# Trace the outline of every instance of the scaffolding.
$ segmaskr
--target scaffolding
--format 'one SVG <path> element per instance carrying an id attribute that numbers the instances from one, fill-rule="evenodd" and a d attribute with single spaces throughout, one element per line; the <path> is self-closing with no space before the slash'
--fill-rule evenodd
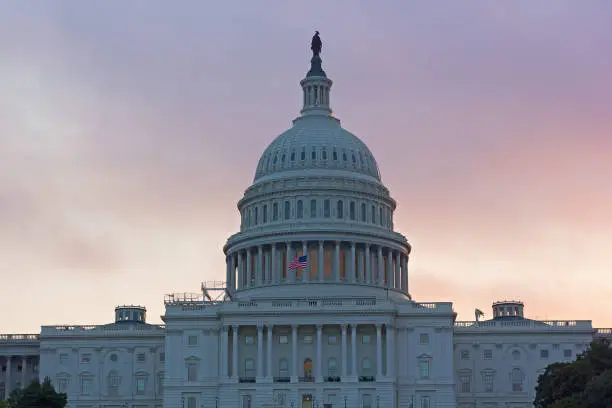
<path id="1" fill-rule="evenodd" d="M 208 281 L 201 283 L 201 293 L 174 293 L 165 295 L 164 300 L 165 305 L 213 305 L 225 302 L 231 300 L 231 295 L 227 289 L 225 281 Z"/>

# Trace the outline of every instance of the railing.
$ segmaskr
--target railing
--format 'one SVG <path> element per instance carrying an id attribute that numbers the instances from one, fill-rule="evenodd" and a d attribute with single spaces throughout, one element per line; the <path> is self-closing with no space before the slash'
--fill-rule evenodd
<path id="1" fill-rule="evenodd" d="M 304 377 L 299 377 L 299 382 L 308 382 L 310 383 L 315 382 L 315 377 L 313 376 L 302 376 Z"/>
<path id="2" fill-rule="evenodd" d="M 273 381 L 277 383 L 289 383 L 290 381 L 290 377 L 288 376 L 279 376 L 277 377 L 273 377 Z"/>
<path id="3" fill-rule="evenodd" d="M 325 383 L 326 382 L 340 382 L 341 380 L 339 376 L 328 376 L 324 378 Z"/>
<path id="4" fill-rule="evenodd" d="M 472 321 L 458 321 L 453 325 L 457 328 L 470 328 L 474 329 L 485 328 L 496 328 L 521 327 L 547 329 L 554 328 L 572 328 L 589 329 L 591 326 L 591 321 L 585 320 L 569 320 L 541 321 L 522 319 L 517 319 L 513 320 L 489 320 L 480 322 Z"/>
<path id="5" fill-rule="evenodd" d="M 597 328 L 593 330 L 594 337 L 612 337 L 612 328 Z"/>
<path id="6" fill-rule="evenodd" d="M 11 342 L 21 342 L 19 343 L 27 342 L 40 341 L 40 334 L 0 334 L 0 342 L 4 343 Z"/>
<path id="7" fill-rule="evenodd" d="M 172 294 L 168 294 L 164 296 L 164 304 L 169 305 L 175 305 L 192 304 L 196 303 L 201 304 L 204 302 L 204 293 L 174 293 Z"/>
<path id="8" fill-rule="evenodd" d="M 109 325 L 68 325 L 42 326 L 41 330 L 41 334 L 46 335 L 64 335 L 93 334 L 116 333 L 136 332 L 143 333 L 157 333 L 155 332 L 163 333 L 165 330 L 165 325 L 131 324 L 111 324 Z"/>
<path id="9" fill-rule="evenodd" d="M 256 381 L 256 377 L 239 377 L 239 382 L 242 383 L 255 383 Z"/>
<path id="10" fill-rule="evenodd" d="M 359 376 L 359 382 L 373 382 L 375 381 L 375 377 L 373 376 Z"/>

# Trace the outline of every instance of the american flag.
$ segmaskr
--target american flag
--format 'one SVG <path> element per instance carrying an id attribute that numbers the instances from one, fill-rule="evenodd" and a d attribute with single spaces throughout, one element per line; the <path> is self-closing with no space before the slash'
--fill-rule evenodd
<path id="1" fill-rule="evenodd" d="M 289 264 L 288 269 L 290 270 L 294 270 L 300 268 L 306 268 L 308 265 L 308 256 L 303 256 L 297 257 Z"/>

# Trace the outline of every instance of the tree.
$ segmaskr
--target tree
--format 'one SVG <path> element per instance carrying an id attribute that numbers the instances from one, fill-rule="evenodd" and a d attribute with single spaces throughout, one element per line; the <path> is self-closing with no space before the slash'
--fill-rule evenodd
<path id="1" fill-rule="evenodd" d="M 612 408 L 612 349 L 609 341 L 602 339 L 593 341 L 588 349 L 582 354 L 578 355 L 576 361 L 569 363 L 556 363 L 548 366 L 544 374 L 539 377 L 534 404 L 535 408 Z"/>
<path id="2" fill-rule="evenodd" d="M 36 380 L 23 390 L 19 389 L 14 390 L 10 395 L 8 401 L 8 408 L 64 408 L 67 402 L 67 397 L 65 393 L 60 393 L 56 392 L 49 378 L 47 376 L 41 384 Z"/>

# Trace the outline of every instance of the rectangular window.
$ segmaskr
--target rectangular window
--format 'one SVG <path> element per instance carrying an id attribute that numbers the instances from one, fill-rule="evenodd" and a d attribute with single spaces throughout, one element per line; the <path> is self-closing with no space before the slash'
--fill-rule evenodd
<path id="1" fill-rule="evenodd" d="M 80 388 L 81 394 L 85 395 L 89 395 L 91 393 L 92 385 L 92 379 L 90 378 L 82 377 L 81 380 Z"/>
<path id="2" fill-rule="evenodd" d="M 257 225 L 258 223 L 258 209 L 256 206 L 254 209 L 253 207 L 254 221 L 254 225 Z"/>
<path id="3" fill-rule="evenodd" d="M 262 221 L 264 224 L 267 223 L 267 205 L 263 205 L 262 210 Z"/>
<path id="4" fill-rule="evenodd" d="M 541 349 L 543 350 L 540 350 L 540 357 L 543 359 L 547 359 L 549 356 L 549 351 L 545 349 Z"/>
<path id="5" fill-rule="evenodd" d="M 198 374 L 197 371 L 197 363 L 193 362 L 189 362 L 187 366 L 187 381 L 197 381 Z"/>
<path id="6" fill-rule="evenodd" d="M 59 358 L 61 366 L 62 365 L 66 365 L 68 362 L 68 354 L 63 354 L 65 353 L 61 354 L 60 354 Z"/>
<path id="7" fill-rule="evenodd" d="M 483 352 L 483 359 L 487 360 L 491 360 L 493 358 L 493 354 L 492 349 L 485 349 Z"/>
<path id="8" fill-rule="evenodd" d="M 279 338 L 279 344 L 288 344 L 288 336 L 286 335 L 280 335 Z"/>
<path id="9" fill-rule="evenodd" d="M 431 408 L 431 401 L 430 397 L 426 396 L 420 398 L 420 408 Z"/>
<path id="10" fill-rule="evenodd" d="M 284 206 L 284 219 L 286 220 L 290 219 L 290 203 L 289 201 L 285 201 Z"/>
<path id="11" fill-rule="evenodd" d="M 298 200 L 297 203 L 297 213 L 296 218 L 300 219 L 303 218 L 303 202 L 302 200 Z"/>
<path id="12" fill-rule="evenodd" d="M 91 362 L 91 355 L 89 354 L 82 354 L 80 360 L 81 364 L 87 364 Z"/>
<path id="13" fill-rule="evenodd" d="M 570 349 L 565 349 L 564 352 L 564 357 L 567 358 L 572 358 L 572 350 Z"/>
<path id="14" fill-rule="evenodd" d="M 159 355 L 159 361 L 161 362 L 165 362 L 165 352 L 161 352 Z"/>
<path id="15" fill-rule="evenodd" d="M 317 216 L 317 203 L 316 199 L 312 199 L 310 202 L 310 217 L 312 218 L 316 218 Z"/>
<path id="16" fill-rule="evenodd" d="M 483 375 L 483 380 L 485 392 L 493 392 L 493 382 L 494 376 L 492 372 L 485 372 Z"/>
<path id="17" fill-rule="evenodd" d="M 360 214 L 361 220 L 362 222 L 366 222 L 366 216 L 367 218 L 366 209 L 366 204 L 364 203 L 361 204 L 361 209 Z"/>
<path id="18" fill-rule="evenodd" d="M 376 221 L 376 209 L 374 205 L 372 205 L 371 208 L 371 219 L 370 221 L 373 225 Z"/>
<path id="19" fill-rule="evenodd" d="M 362 344 L 370 344 L 370 340 L 371 340 L 369 335 L 362 335 Z"/>
<path id="20" fill-rule="evenodd" d="M 368 394 L 364 394 L 362 397 L 362 408 L 373 408 L 372 406 L 373 398 L 372 400 L 372 395 Z"/>
<path id="21" fill-rule="evenodd" d="M 312 344 L 313 342 L 313 336 L 311 335 L 304 335 L 303 340 L 305 344 Z"/>
<path id="22" fill-rule="evenodd" d="M 328 336 L 328 344 L 332 345 L 337 344 L 337 336 L 333 335 L 329 335 L 331 336 Z"/>
<path id="23" fill-rule="evenodd" d="M 188 338 L 188 345 L 193 346 L 197 345 L 198 343 L 198 336 L 196 335 L 189 335 Z"/>
<path id="24" fill-rule="evenodd" d="M 356 219 L 355 208 L 355 202 L 353 201 L 351 201 L 349 207 L 349 214 L 350 220 L 354 221 Z"/>
<path id="25" fill-rule="evenodd" d="M 277 221 L 278 219 L 278 203 L 273 203 L 273 221 Z"/>
<path id="26" fill-rule="evenodd" d="M 328 199 L 324 200 L 324 216 L 325 218 L 329 218 L 330 216 L 330 201 L 331 200 Z"/>
<path id="27" fill-rule="evenodd" d="M 139 394 L 144 394 L 146 389 L 146 379 L 141 377 L 140 377 L 136 379 L 136 393 Z"/>
<path id="28" fill-rule="evenodd" d="M 425 379 L 429 378 L 430 374 L 430 361 L 428 360 L 422 360 L 420 361 L 419 362 L 419 373 L 421 378 Z"/>
<path id="29" fill-rule="evenodd" d="M 140 363 L 144 363 L 146 359 L 146 357 L 145 353 L 138 353 L 137 356 L 137 362 Z"/>
<path id="30" fill-rule="evenodd" d="M 249 358 L 245 360 L 245 377 L 254 377 L 255 375 L 255 365 L 254 360 Z"/>
<path id="31" fill-rule="evenodd" d="M 242 407 L 240 408 L 252 408 L 251 401 L 251 396 L 249 395 L 243 395 L 242 398 Z"/>
<path id="32" fill-rule="evenodd" d="M 67 378 L 59 378 L 57 381 L 58 387 L 57 391 L 61 393 L 66 393 L 67 391 L 69 382 Z"/>
<path id="33" fill-rule="evenodd" d="M 471 374 L 467 373 L 465 373 L 460 375 L 460 392 L 465 393 L 467 393 L 471 392 Z"/>
<path id="34" fill-rule="evenodd" d="M 253 345 L 254 343 L 254 336 L 250 336 L 249 335 L 245 336 L 245 344 L 248 345 Z"/>
<path id="35" fill-rule="evenodd" d="M 429 335 L 426 333 L 421 333 L 419 339 L 420 340 L 420 344 L 424 345 L 429 344 Z"/>
<path id="36" fill-rule="evenodd" d="M 188 397 L 187 400 L 187 408 L 197 408 L 197 402 L 195 397 Z"/>

